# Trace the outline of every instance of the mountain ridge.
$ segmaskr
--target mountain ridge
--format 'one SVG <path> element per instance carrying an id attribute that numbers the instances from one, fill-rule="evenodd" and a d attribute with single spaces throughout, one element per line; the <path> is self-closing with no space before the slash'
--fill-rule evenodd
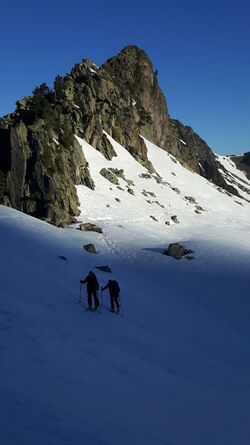
<path id="1" fill-rule="evenodd" d="M 239 196 L 236 188 L 226 182 L 220 171 L 221 166 L 210 148 L 192 129 L 169 117 L 166 100 L 160 88 L 152 63 L 144 51 L 135 46 L 127 46 L 120 53 L 103 64 L 100 68 L 86 59 L 73 67 L 70 73 L 63 77 L 56 76 L 53 91 L 44 84 L 34 90 L 33 95 L 18 101 L 15 112 L 0 119 L 0 202 L 59 226 L 69 225 L 79 213 L 77 196 L 75 186 L 82 183 L 94 190 L 95 185 L 89 173 L 88 166 L 75 135 L 85 139 L 90 145 L 99 151 L 109 160 L 116 154 L 105 133 L 106 132 L 122 145 L 143 165 L 152 173 L 154 168 L 147 155 L 147 149 L 141 135 L 170 153 L 185 166 L 210 180 L 230 193 Z"/>

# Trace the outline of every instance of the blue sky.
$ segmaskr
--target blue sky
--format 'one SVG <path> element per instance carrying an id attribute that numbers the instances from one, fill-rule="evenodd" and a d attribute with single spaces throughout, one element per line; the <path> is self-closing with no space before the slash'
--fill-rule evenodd
<path id="1" fill-rule="evenodd" d="M 189 125 L 206 141 L 215 152 L 228 154 L 250 151 L 250 2 L 245 0 L 233 1 L 172 1 L 165 0 L 145 1 L 128 0 L 124 2 L 112 1 L 54 0 L 39 2 L 28 0 L 17 1 L 1 4 L 0 27 L 1 52 L 0 87 L 0 116 L 14 110 L 16 100 L 31 93 L 35 86 L 45 81 L 51 85 L 55 76 L 69 71 L 74 64 L 86 57 L 99 64 L 117 53 L 128 44 L 136 44 L 147 52 L 158 71 L 159 80 L 166 97 L 170 115 L 181 120 L 184 124 Z"/>

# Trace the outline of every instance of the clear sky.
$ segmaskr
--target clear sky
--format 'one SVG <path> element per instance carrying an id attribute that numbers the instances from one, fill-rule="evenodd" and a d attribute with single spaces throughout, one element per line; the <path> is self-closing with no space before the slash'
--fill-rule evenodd
<path id="1" fill-rule="evenodd" d="M 215 0 L 205 1 L 186 0 L 122 1 L 46 0 L 38 2 L 34 0 L 14 0 L 10 2 L 2 2 L 0 14 L 1 67 L 0 72 L 0 116 L 14 110 L 16 100 L 31 93 L 35 86 L 43 82 L 52 85 L 54 77 L 58 74 L 64 75 L 77 62 L 87 57 L 97 64 L 101 64 L 108 58 L 116 54 L 126 45 L 135 44 L 147 52 L 158 72 L 159 81 L 166 97 L 171 117 L 180 119 L 184 124 L 189 125 L 206 141 L 215 152 L 229 154 L 250 151 L 250 0 Z"/>

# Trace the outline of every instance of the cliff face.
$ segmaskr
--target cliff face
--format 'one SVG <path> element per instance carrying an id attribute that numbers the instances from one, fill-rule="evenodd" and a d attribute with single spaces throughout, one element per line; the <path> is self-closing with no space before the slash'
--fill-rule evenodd
<path id="1" fill-rule="evenodd" d="M 238 193 L 233 186 L 227 184 L 219 170 L 219 169 L 223 170 L 223 166 L 218 162 L 217 158 L 206 142 L 195 133 L 190 126 L 185 126 L 177 120 L 171 120 L 176 129 L 178 136 L 178 151 L 175 155 L 183 165 L 188 167 L 195 172 L 206 178 L 215 184 L 233 194 L 238 195 Z"/>
<path id="2" fill-rule="evenodd" d="M 246 174 L 247 178 L 250 179 L 250 152 L 247 152 L 240 156 L 232 156 L 231 159 L 236 165 L 238 169 L 243 170 Z"/>
<path id="3" fill-rule="evenodd" d="M 74 184 L 85 183 L 91 187 L 91 179 L 88 183 L 88 170 L 83 154 L 76 140 L 72 139 L 68 146 L 63 140 L 57 140 L 53 131 L 48 129 L 46 119 L 38 119 L 32 124 L 27 124 L 26 119 L 16 113 L 11 119 L 10 123 L 0 130 L 1 161 L 0 165 L 2 182 L 1 181 L 0 198 L 2 203 L 57 225 L 64 226 L 71 222 L 73 216 L 78 214 L 76 189 Z"/>
<path id="4" fill-rule="evenodd" d="M 176 135 L 172 128 L 165 98 L 158 84 L 157 74 L 154 70 L 151 62 L 145 52 L 133 46 L 128 46 L 120 53 L 115 58 L 109 59 L 103 67 L 111 75 L 113 80 L 118 86 L 120 91 L 124 91 L 129 97 L 130 107 L 133 106 L 133 116 L 138 126 L 138 129 L 143 136 L 161 147 L 168 149 L 172 148 L 174 150 L 176 146 Z"/>
<path id="5" fill-rule="evenodd" d="M 75 184 L 84 184 L 94 189 L 94 183 L 90 177 L 86 161 L 74 135 L 82 137 L 109 159 L 116 155 L 112 146 L 105 135 L 104 130 L 125 147 L 140 162 L 151 171 L 154 169 L 147 157 L 147 150 L 141 135 L 173 154 L 180 162 L 233 193 L 238 194 L 232 187 L 227 185 L 219 171 L 216 158 L 205 142 L 188 127 L 183 126 L 180 122 L 170 119 L 165 98 L 160 88 L 151 62 L 145 52 L 134 46 L 128 46 L 98 69 L 91 61 L 85 60 L 75 66 L 64 78 L 57 76 L 52 91 L 44 83 L 33 92 L 32 96 L 17 102 L 17 107 L 14 113 L 0 119 L 0 202 L 57 225 L 68 225 L 78 213 Z"/>

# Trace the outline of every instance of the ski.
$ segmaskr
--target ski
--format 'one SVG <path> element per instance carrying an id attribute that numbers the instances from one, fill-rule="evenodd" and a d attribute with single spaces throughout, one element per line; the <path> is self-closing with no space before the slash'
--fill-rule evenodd
<path id="1" fill-rule="evenodd" d="M 101 307 L 112 314 L 119 315 L 120 313 L 120 311 L 114 310 L 110 310 L 112 309 L 108 306 L 103 306 Z"/>
<path id="2" fill-rule="evenodd" d="M 91 309 L 87 307 L 85 307 L 85 311 L 88 312 L 98 313 L 101 314 L 101 309 L 99 308 L 96 310 L 92 308 Z"/>

